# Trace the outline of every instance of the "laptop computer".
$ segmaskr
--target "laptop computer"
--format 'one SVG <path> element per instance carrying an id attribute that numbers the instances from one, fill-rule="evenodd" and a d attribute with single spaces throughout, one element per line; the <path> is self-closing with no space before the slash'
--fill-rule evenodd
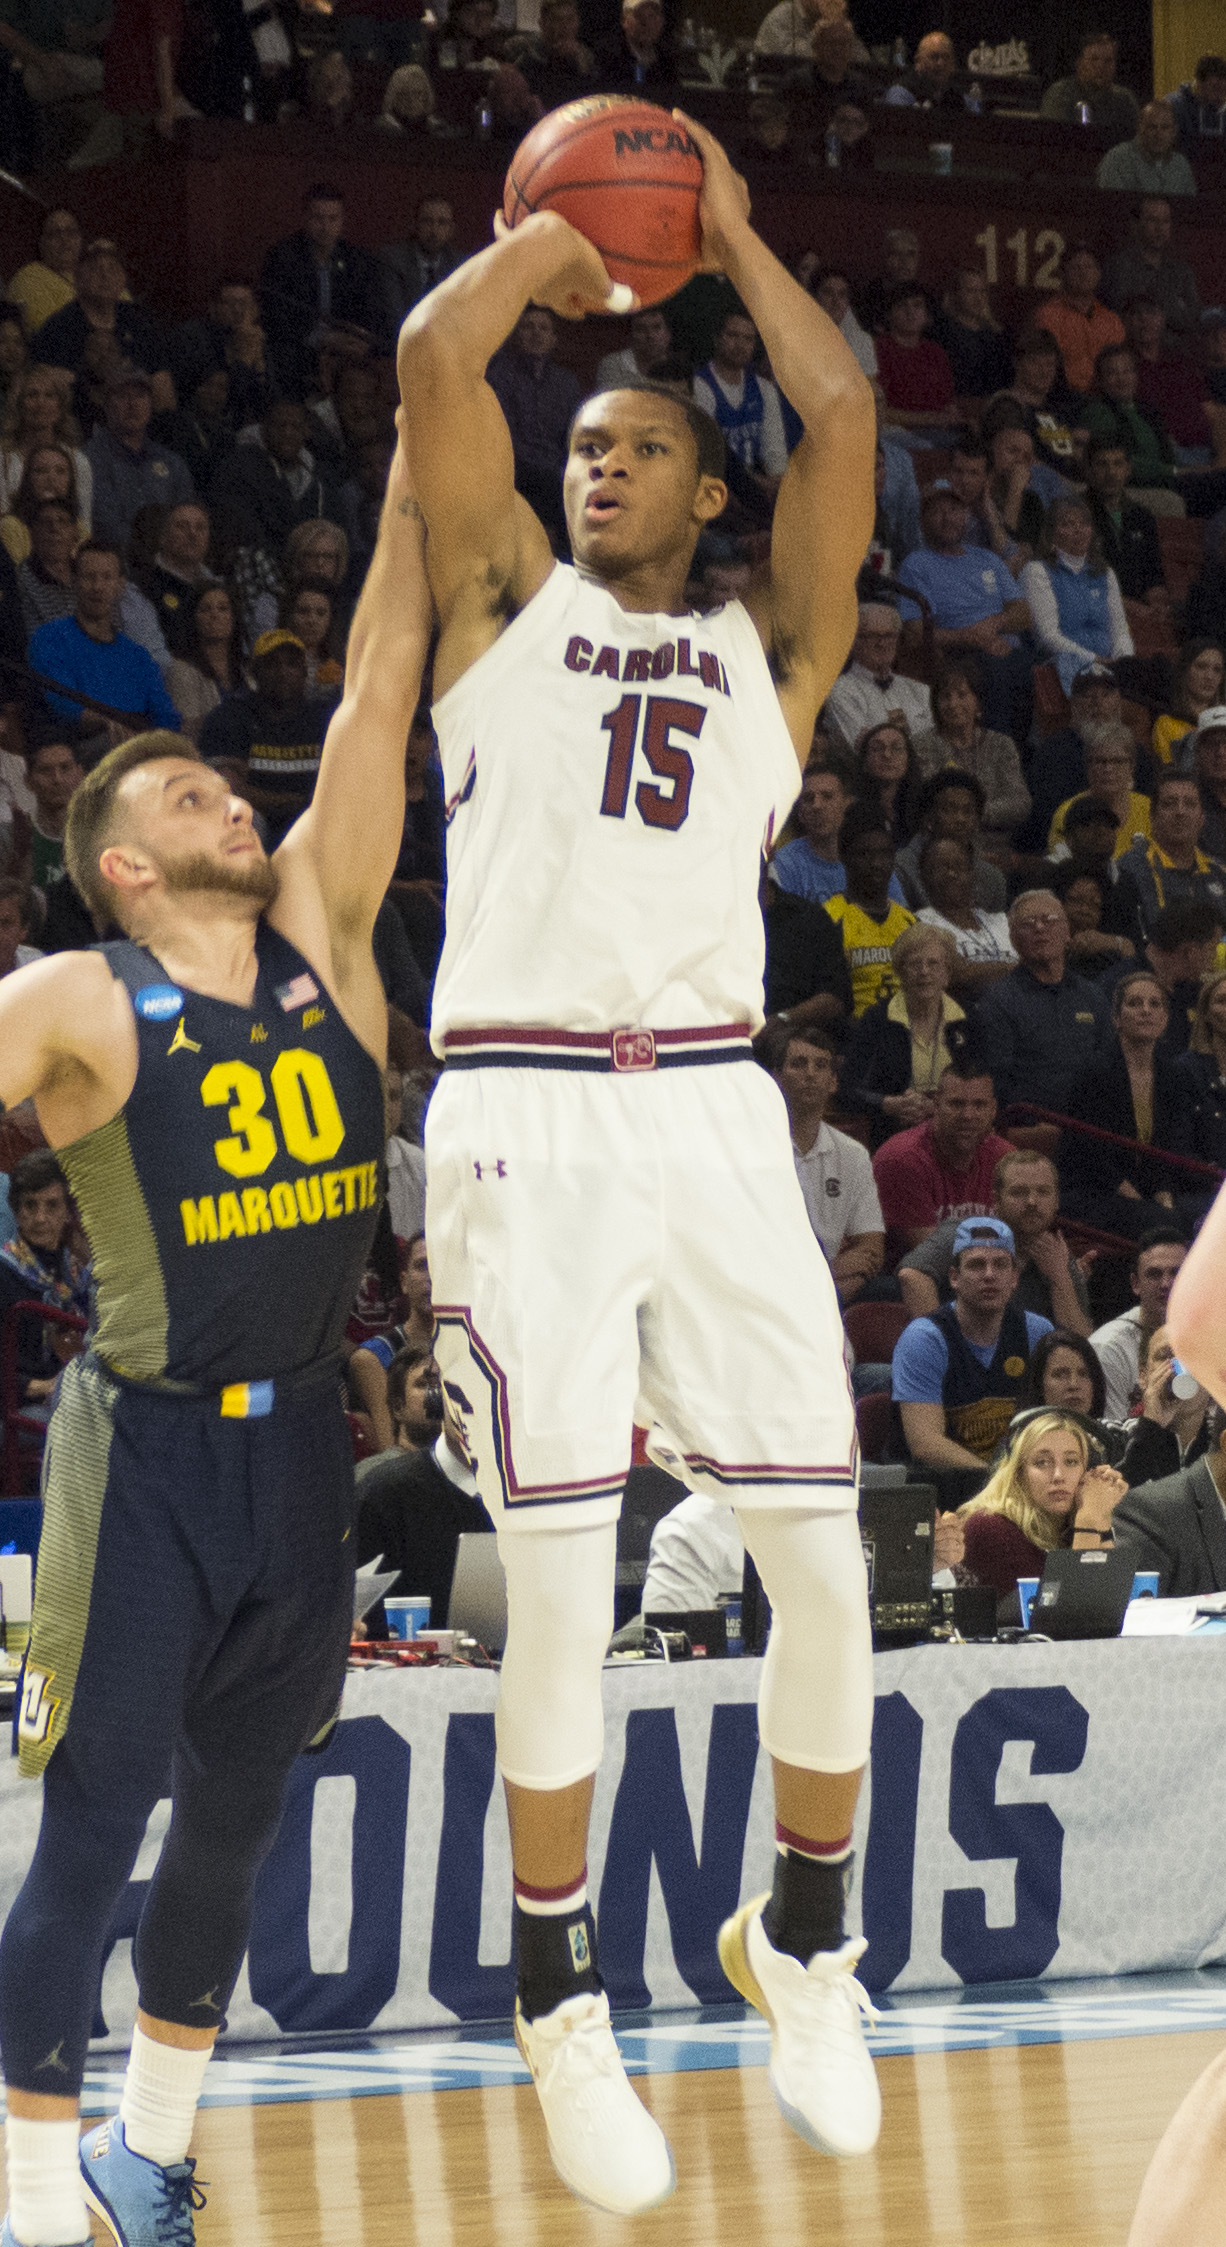
<path id="1" fill-rule="evenodd" d="M 918 1642 L 927 1636 L 931 1624 L 934 1520 L 937 1494 L 929 1484 L 905 1483 L 898 1485 L 861 1485 L 859 1504 L 860 1530 L 869 1580 L 869 1594 L 874 1647 L 895 1647 Z"/>
<path id="2" fill-rule="evenodd" d="M 1125 1549 L 1109 1548 L 1098 1550 L 1059 1550 L 1048 1553 L 1031 1613 L 1031 1629 L 1056 1640 L 1119 1637 L 1132 1593 L 1135 1573 L 1133 1560 Z"/>
<path id="3" fill-rule="evenodd" d="M 874 1648 L 883 1649 L 914 1644 L 928 1637 L 932 1616 L 933 1542 L 936 1492 L 930 1485 L 906 1482 L 906 1466 L 862 1469 L 859 1497 L 859 1519 L 868 1577 Z M 770 1605 L 751 1558 L 746 1554 L 742 1595 L 742 1641 L 745 1654 L 763 1653 L 770 1627 Z"/>
<path id="4" fill-rule="evenodd" d="M 446 1626 L 469 1635 L 490 1654 L 501 1654 L 505 1646 L 507 1631 L 507 1604 L 506 1581 L 495 1535 L 479 1531 L 460 1534 Z"/>

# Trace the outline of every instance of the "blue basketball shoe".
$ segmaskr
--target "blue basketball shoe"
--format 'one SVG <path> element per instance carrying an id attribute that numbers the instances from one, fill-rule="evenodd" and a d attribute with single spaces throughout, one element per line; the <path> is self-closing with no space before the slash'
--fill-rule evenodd
<path id="1" fill-rule="evenodd" d="M 87 2201 L 112 2235 L 117 2247 L 195 2247 L 194 2212 L 204 2206 L 206 2197 L 194 2177 L 195 2159 L 164 2168 L 128 2149 L 118 2115 L 85 2135 L 81 2141 L 81 2167 Z"/>

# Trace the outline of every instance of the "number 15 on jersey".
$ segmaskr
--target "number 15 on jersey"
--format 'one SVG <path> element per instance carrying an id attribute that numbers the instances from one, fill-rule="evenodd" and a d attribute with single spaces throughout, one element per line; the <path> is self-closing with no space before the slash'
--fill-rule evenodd
<path id="1" fill-rule="evenodd" d="M 694 771 L 692 755 L 672 739 L 675 733 L 697 742 L 708 714 L 706 707 L 671 698 L 628 694 L 599 723 L 610 739 L 600 811 L 602 816 L 625 820 L 628 811 L 633 763 L 637 744 L 656 780 L 640 782 L 634 792 L 635 807 L 644 824 L 676 832 L 688 815 Z"/>

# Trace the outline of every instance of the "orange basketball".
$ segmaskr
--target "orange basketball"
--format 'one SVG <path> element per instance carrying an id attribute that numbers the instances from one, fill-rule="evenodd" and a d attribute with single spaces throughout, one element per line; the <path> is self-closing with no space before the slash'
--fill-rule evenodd
<path id="1" fill-rule="evenodd" d="M 594 95 L 567 104 L 542 118 L 517 148 L 506 176 L 503 211 L 510 227 L 539 211 L 550 210 L 565 218 L 599 251 L 613 280 L 631 286 L 643 305 L 655 304 L 675 293 L 696 270 L 702 253 L 698 209 L 703 173 L 701 157 L 686 130 L 659 106 L 616 95 Z"/>

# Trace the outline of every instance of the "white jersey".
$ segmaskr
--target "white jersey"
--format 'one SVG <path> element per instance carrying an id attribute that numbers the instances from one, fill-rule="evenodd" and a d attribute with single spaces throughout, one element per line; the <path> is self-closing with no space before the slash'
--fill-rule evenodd
<path id="1" fill-rule="evenodd" d="M 761 857 L 799 793 L 800 771 L 759 637 L 743 605 L 735 602 L 707 616 L 627 613 L 610 593 L 559 563 L 538 594 L 433 708 L 444 776 L 448 827 L 446 936 L 435 986 L 431 1038 L 440 1054 L 446 1033 L 489 1025 L 538 1026 L 582 1033 L 762 1022 L 764 939 L 758 897 Z"/>

